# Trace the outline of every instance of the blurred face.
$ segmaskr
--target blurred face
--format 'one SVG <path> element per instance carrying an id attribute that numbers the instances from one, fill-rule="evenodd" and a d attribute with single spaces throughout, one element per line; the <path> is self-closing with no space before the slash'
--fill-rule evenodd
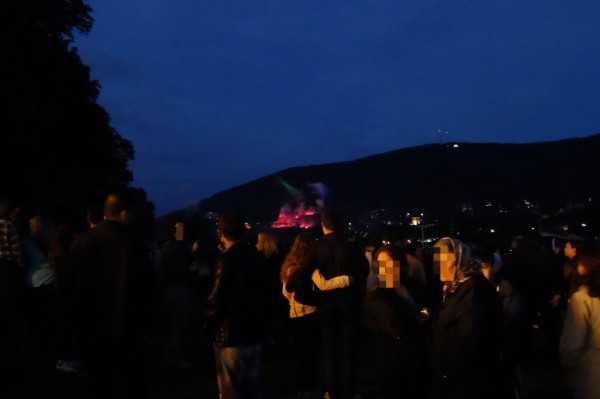
<path id="1" fill-rule="evenodd" d="M 377 255 L 377 259 L 375 260 L 379 275 L 379 288 L 400 288 L 400 262 L 394 260 L 386 253 L 382 252 Z"/>
<path id="2" fill-rule="evenodd" d="M 30 231 L 30 235 L 33 236 L 34 236 L 38 235 L 41 229 L 41 225 L 39 219 L 35 218 L 31 218 L 29 222 Z"/>
<path id="3" fill-rule="evenodd" d="M 175 240 L 178 241 L 182 241 L 184 238 L 184 227 L 183 223 L 179 222 L 175 224 Z"/>
<path id="4" fill-rule="evenodd" d="M 564 251 L 565 256 L 569 258 L 570 259 L 574 258 L 577 254 L 576 248 L 569 242 L 567 242 L 565 246 Z"/>
<path id="5" fill-rule="evenodd" d="M 490 280 L 492 276 L 492 268 L 489 264 L 485 263 L 482 263 L 481 266 L 481 270 L 482 274 L 486 277 L 486 279 Z"/>
<path id="6" fill-rule="evenodd" d="M 586 274 L 587 272 L 588 271 L 586 266 L 581 263 L 578 263 L 577 268 L 577 273 L 582 276 Z"/>
<path id="7" fill-rule="evenodd" d="M 454 281 L 455 275 L 455 265 L 456 259 L 454 254 L 450 252 L 448 248 L 444 244 L 439 246 L 434 246 L 434 266 L 435 270 L 439 270 L 441 282 L 450 282 Z"/>

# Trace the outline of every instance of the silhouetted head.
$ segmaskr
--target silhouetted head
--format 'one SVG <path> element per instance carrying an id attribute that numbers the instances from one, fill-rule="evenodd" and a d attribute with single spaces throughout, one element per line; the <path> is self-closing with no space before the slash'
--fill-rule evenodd
<path id="1" fill-rule="evenodd" d="M 321 216 L 321 223 L 323 227 L 329 230 L 334 231 L 338 229 L 340 224 L 341 218 L 340 214 L 335 209 L 327 208 L 322 211 Z"/>
<path id="2" fill-rule="evenodd" d="M 234 210 L 228 210 L 219 215 L 218 225 L 217 229 L 218 233 L 230 241 L 235 241 L 240 240 L 243 236 L 245 229 L 245 220 L 242 214 Z"/>

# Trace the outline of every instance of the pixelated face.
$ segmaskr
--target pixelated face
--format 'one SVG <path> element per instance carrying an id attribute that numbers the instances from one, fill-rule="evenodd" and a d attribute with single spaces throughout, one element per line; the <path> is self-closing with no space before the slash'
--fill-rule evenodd
<path id="1" fill-rule="evenodd" d="M 486 278 L 486 279 L 490 280 L 492 276 L 492 273 L 496 274 L 494 269 L 490 264 L 482 262 L 480 266 L 480 269 L 482 273 Z"/>
<path id="2" fill-rule="evenodd" d="M 180 222 L 177 222 L 175 225 L 175 240 L 178 241 L 182 241 L 184 238 L 184 224 Z"/>
<path id="3" fill-rule="evenodd" d="M 578 262 L 578 264 L 576 268 L 577 273 L 581 276 L 585 275 L 588 271 L 588 269 L 585 265 L 580 262 Z"/>
<path id="4" fill-rule="evenodd" d="M 454 281 L 455 273 L 455 255 L 449 251 L 449 248 L 444 245 L 437 245 L 433 247 L 434 251 L 434 273 L 440 273 L 440 282 L 450 282 Z"/>
<path id="5" fill-rule="evenodd" d="M 379 253 L 374 265 L 377 267 L 378 272 L 379 286 L 381 288 L 400 288 L 400 262 L 396 260 L 392 260 L 387 253 Z"/>
<path id="6" fill-rule="evenodd" d="M 569 242 L 567 242 L 564 248 L 564 255 L 570 259 L 574 258 L 577 254 L 577 251 L 575 247 Z"/>

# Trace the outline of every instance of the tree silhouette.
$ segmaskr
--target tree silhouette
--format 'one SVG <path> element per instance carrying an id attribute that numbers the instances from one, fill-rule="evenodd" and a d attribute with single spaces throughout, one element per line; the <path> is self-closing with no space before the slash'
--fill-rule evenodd
<path id="1" fill-rule="evenodd" d="M 120 136 L 110 124 L 110 115 L 97 103 L 100 87 L 98 82 L 90 79 L 90 68 L 83 63 L 73 42 L 73 32 L 88 33 L 93 25 L 92 10 L 84 0 L 5 0 L 0 21 L 2 25 L 0 39 L 3 57 L 0 66 L 0 99 L 4 105 L 0 108 L 1 123 L 3 132 L 0 138 L 0 168 L 2 177 L 0 190 L 15 201 L 59 217 L 77 212 L 82 215 L 85 206 L 114 187 L 127 187 L 133 178 L 127 163 L 135 157 L 132 143 Z"/>

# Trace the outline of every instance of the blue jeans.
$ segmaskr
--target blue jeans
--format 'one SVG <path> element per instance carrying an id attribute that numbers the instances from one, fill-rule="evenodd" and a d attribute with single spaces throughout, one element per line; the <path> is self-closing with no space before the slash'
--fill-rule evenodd
<path id="1" fill-rule="evenodd" d="M 262 344 L 251 344 L 253 345 L 226 347 L 214 346 L 216 365 L 217 380 L 220 394 L 219 399 L 262 399 L 261 379 L 262 365 L 262 353 L 263 349 Z"/>

